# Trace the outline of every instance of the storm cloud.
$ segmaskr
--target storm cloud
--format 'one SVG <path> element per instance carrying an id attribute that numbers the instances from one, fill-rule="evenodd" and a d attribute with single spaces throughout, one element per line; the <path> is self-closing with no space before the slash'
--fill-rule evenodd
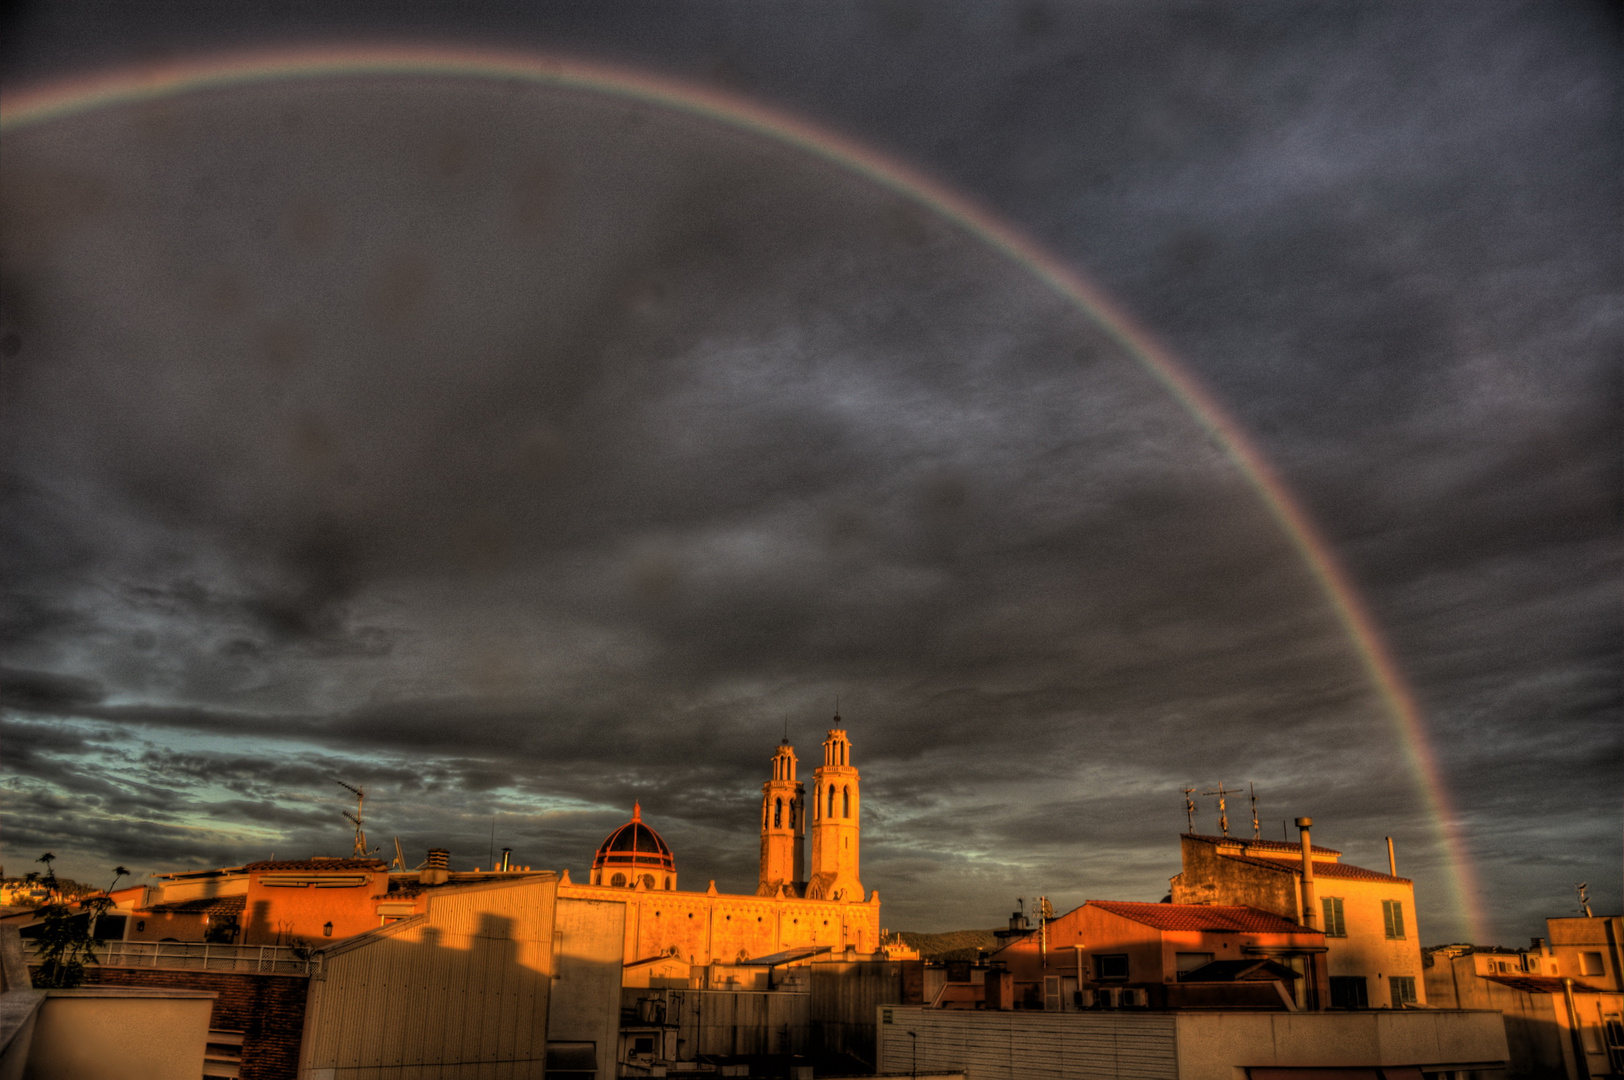
<path id="1" fill-rule="evenodd" d="M 49 847 L 93 880 L 102 861 L 160 871 L 286 852 L 347 852 L 339 778 L 367 785 L 373 843 L 451 846 L 460 866 L 512 845 L 523 862 L 577 870 L 636 798 L 675 848 L 685 886 L 751 887 L 755 791 L 781 732 L 811 759 L 838 697 L 866 783 L 864 884 L 883 893 L 891 925 L 933 929 L 996 923 L 1014 895 L 1158 900 L 1175 865 L 1184 787 L 1257 783 L 1265 836 L 1305 812 L 1355 861 L 1377 866 L 1393 834 L 1431 942 L 1465 933 L 1431 812 L 1387 705 L 1298 552 L 1228 456 L 1105 327 L 960 226 L 825 159 L 700 116 L 594 93 L 472 78 L 365 78 L 268 83 L 93 111 L 8 132 L 0 186 L 7 355 L 0 371 L 8 863 Z M 1282 9 L 1047 7 L 922 12 L 900 4 L 816 21 L 800 50 L 756 16 L 705 42 L 696 26 L 583 18 L 570 47 L 661 67 L 796 107 L 920 162 L 1010 215 L 1105 284 L 1247 423 L 1350 570 L 1420 700 L 1496 932 L 1511 939 L 1565 908 L 1572 877 L 1615 908 L 1619 777 L 1617 78 L 1582 9 L 1337 7 L 1290 19 Z M 75 33 L 40 18 L 24 60 L 49 72 Z M 487 8 L 464 24 L 553 27 Z"/>

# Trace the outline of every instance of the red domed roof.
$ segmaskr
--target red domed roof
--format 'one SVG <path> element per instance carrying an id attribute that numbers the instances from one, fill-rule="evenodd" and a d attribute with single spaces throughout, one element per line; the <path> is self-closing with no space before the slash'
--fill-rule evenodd
<path id="1" fill-rule="evenodd" d="M 632 820 L 611 833 L 598 848 L 593 863 L 594 871 L 604 868 L 654 868 L 674 871 L 674 857 L 670 849 L 657 832 L 641 821 L 639 805 L 635 805 Z"/>

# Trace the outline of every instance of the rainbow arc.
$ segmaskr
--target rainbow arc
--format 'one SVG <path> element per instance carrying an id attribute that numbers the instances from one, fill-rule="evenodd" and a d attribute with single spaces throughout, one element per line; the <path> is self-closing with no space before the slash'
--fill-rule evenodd
<path id="1" fill-rule="evenodd" d="M 681 111 L 793 147 L 862 176 L 953 221 L 1040 279 L 1053 291 L 1091 316 L 1152 374 L 1225 452 L 1281 527 L 1320 586 L 1357 651 L 1398 730 L 1439 839 L 1448 855 L 1455 906 L 1472 940 L 1483 940 L 1484 923 L 1468 854 L 1419 707 L 1368 610 L 1323 537 L 1248 434 L 1212 393 L 1138 322 L 1081 273 L 1000 218 L 920 171 L 837 133 L 734 94 L 597 62 L 483 48 L 380 44 L 375 46 L 297 48 L 217 55 L 113 70 L 10 92 L 0 99 L 0 133 L 88 111 L 216 88 L 292 79 L 405 75 L 514 80 L 599 93 Z"/>

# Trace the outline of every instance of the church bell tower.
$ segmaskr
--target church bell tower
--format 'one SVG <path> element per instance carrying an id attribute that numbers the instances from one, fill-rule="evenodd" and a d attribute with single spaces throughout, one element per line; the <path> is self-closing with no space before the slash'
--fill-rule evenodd
<path id="1" fill-rule="evenodd" d="M 858 770 L 850 765 L 850 742 L 837 714 L 823 744 L 824 761 L 814 772 L 811 867 L 807 894 L 808 898 L 862 902 L 865 894 L 859 878 L 860 802 Z"/>
<path id="2" fill-rule="evenodd" d="M 796 777 L 797 761 L 794 751 L 786 738 L 778 746 L 772 760 L 772 778 L 763 785 L 760 872 L 757 895 L 774 896 L 782 885 L 793 895 L 804 894 L 805 831 L 804 786 Z"/>

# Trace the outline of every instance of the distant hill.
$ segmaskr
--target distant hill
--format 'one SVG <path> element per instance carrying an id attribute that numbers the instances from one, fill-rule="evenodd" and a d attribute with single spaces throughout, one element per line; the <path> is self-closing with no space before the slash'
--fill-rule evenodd
<path id="1" fill-rule="evenodd" d="M 898 932 L 905 943 L 918 950 L 924 959 L 941 961 L 954 960 L 976 960 L 978 948 L 991 953 L 997 946 L 993 930 L 972 929 L 940 933 L 918 933 L 903 931 Z"/>

